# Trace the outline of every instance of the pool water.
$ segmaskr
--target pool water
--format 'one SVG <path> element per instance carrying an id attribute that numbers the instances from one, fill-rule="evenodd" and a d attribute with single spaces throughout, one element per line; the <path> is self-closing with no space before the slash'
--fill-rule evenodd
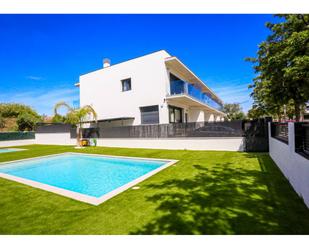
<path id="1" fill-rule="evenodd" d="M 94 197 L 100 197 L 138 178 L 160 167 L 169 162 L 162 160 L 149 160 L 115 157 L 102 156 L 74 153 L 58 155 L 49 157 L 34 159 L 18 162 L 8 163 L 0 165 L 0 173 L 2 173 L 30 180 L 79 193 Z"/>
<path id="2" fill-rule="evenodd" d="M 23 150 L 25 149 L 21 149 L 9 148 L 0 148 L 0 153 L 14 152 Z"/>

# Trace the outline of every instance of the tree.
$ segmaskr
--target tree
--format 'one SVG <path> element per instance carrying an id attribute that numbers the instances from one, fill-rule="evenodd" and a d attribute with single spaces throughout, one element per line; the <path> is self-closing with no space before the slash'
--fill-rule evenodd
<path id="1" fill-rule="evenodd" d="M 19 131 L 30 131 L 34 129 L 36 124 L 37 123 L 41 121 L 40 117 L 38 117 L 34 115 L 31 113 L 23 113 L 19 114 L 16 121 L 18 128 Z"/>
<path id="2" fill-rule="evenodd" d="M 52 117 L 52 122 L 55 123 L 65 123 L 66 121 L 66 117 L 59 114 L 57 114 Z"/>
<path id="3" fill-rule="evenodd" d="M 264 109 L 260 108 L 260 106 L 254 106 L 248 111 L 247 116 L 248 118 L 253 119 L 261 118 L 262 117 L 267 116 L 267 115 Z"/>
<path id="4" fill-rule="evenodd" d="M 21 104 L 13 103 L 0 103 L 0 112 L 4 118 L 10 118 L 14 117 L 17 118 L 18 116 L 19 115 L 23 113 L 27 113 L 39 118 L 40 116 L 36 111 L 29 106 Z"/>
<path id="5" fill-rule="evenodd" d="M 293 113 L 297 121 L 299 120 L 302 108 L 309 98 L 309 15 L 276 15 L 282 21 L 274 24 L 268 23 L 265 25 L 270 29 L 271 33 L 267 38 L 267 40 L 261 43 L 256 58 L 247 58 L 247 60 L 254 63 L 254 67 L 257 77 L 253 80 L 253 84 L 250 87 L 254 89 L 252 95 L 255 108 L 263 109 L 265 113 L 269 113 L 273 115 L 277 115 L 280 119 L 284 105 L 293 105 Z"/>
<path id="6" fill-rule="evenodd" d="M 227 119 L 230 120 L 241 120 L 245 118 L 245 114 L 244 114 L 240 105 L 241 104 L 235 103 L 232 103 L 228 104 L 224 104 L 223 107 L 222 111 L 227 114 Z"/>
<path id="7" fill-rule="evenodd" d="M 80 108 L 76 109 L 72 108 L 71 106 L 66 103 L 62 101 L 62 102 L 57 103 L 54 108 L 54 116 L 59 115 L 58 113 L 58 109 L 62 108 L 60 107 L 65 107 L 68 111 L 65 118 L 65 122 L 73 125 L 76 126 L 77 140 L 77 145 L 79 148 L 80 144 L 81 136 L 82 136 L 81 129 L 83 125 L 84 122 L 89 120 L 91 116 L 95 121 L 97 124 L 97 115 L 95 111 L 90 105 L 86 105 Z"/>
<path id="8" fill-rule="evenodd" d="M 1 113 L 0 114 L 0 128 L 4 128 L 5 126 L 5 120 Z"/>
<path id="9" fill-rule="evenodd" d="M 36 122 L 40 122 L 41 120 L 41 116 L 33 109 L 29 106 L 23 104 L 11 103 L 0 103 L 0 115 L 2 118 L 2 123 L 3 121 L 2 127 L 4 123 L 7 130 L 33 130 L 35 126 Z"/>

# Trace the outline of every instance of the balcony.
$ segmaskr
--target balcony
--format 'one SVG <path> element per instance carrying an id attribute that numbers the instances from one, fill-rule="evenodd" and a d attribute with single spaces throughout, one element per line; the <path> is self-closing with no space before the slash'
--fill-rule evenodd
<path id="1" fill-rule="evenodd" d="M 222 104 L 219 103 L 212 99 L 210 95 L 204 92 L 199 88 L 187 82 L 180 80 L 176 80 L 178 81 L 171 81 L 170 84 L 170 94 L 171 96 L 176 95 L 187 95 L 199 101 L 200 102 L 218 110 L 222 110 Z"/>

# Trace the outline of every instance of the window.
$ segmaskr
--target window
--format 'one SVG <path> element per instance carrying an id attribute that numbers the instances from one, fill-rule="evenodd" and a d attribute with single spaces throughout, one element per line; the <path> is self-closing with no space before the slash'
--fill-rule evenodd
<path id="1" fill-rule="evenodd" d="M 129 78 L 127 79 L 121 80 L 122 86 L 122 91 L 127 91 L 131 90 L 131 78 Z"/>
<path id="2" fill-rule="evenodd" d="M 182 115 L 182 108 L 175 107 L 173 106 L 169 106 L 169 122 L 172 123 L 181 123 L 183 122 Z"/>
<path id="3" fill-rule="evenodd" d="M 158 124 L 159 122 L 159 110 L 158 105 L 156 105 L 152 106 L 140 107 L 141 115 L 141 124 Z"/>

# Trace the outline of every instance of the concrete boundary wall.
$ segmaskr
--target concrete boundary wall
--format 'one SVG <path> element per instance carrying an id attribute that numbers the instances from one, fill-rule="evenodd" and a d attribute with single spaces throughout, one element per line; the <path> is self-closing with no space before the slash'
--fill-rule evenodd
<path id="1" fill-rule="evenodd" d="M 303 198 L 304 201 L 309 209 L 309 160 L 295 152 L 295 142 L 294 123 L 288 123 L 288 135 L 289 143 L 287 144 L 272 137 L 271 138 L 270 126 L 269 122 L 269 153 L 271 157 L 285 176 L 289 181 L 292 186 L 299 196 Z"/>
<path id="2" fill-rule="evenodd" d="M 114 147 L 135 148 L 161 149 L 180 150 L 185 150 L 183 149 L 192 150 L 204 150 L 227 151 L 243 151 L 243 138 L 241 137 L 229 138 L 231 137 L 223 138 L 225 137 L 206 138 L 168 138 L 156 139 L 136 138 L 120 139 L 116 138 L 112 139 L 98 139 L 98 146 Z"/>
<path id="3" fill-rule="evenodd" d="M 58 145 L 76 145 L 76 139 L 72 138 L 69 132 L 66 132 L 62 133 L 36 133 L 35 144 Z"/>
<path id="4" fill-rule="evenodd" d="M 243 151 L 243 137 L 217 137 L 213 138 L 148 138 L 150 139 L 142 138 L 97 138 L 97 146 L 113 147 L 132 148 L 164 149 L 179 150 L 187 149 L 188 150 L 206 150 L 229 151 Z M 36 134 L 35 144 L 69 145 L 76 145 L 76 139 L 70 138 L 70 133 L 47 133 L 45 134 Z"/>
<path id="5" fill-rule="evenodd" d="M 159 149 L 182 150 L 186 149 L 189 150 L 204 150 L 227 151 L 243 151 L 244 138 L 240 137 L 205 137 L 201 138 L 197 137 L 198 138 L 148 138 L 101 138 L 97 139 L 97 146 L 132 148 Z M 32 140 L 0 141 L 0 147 L 24 145 L 30 144 L 61 145 L 76 145 L 76 139 L 71 138 L 69 133 L 36 133 L 36 139 Z"/>
<path id="6" fill-rule="evenodd" d="M 21 140 L 14 140 L 0 141 L 0 147 L 5 147 L 18 146 L 34 144 L 36 143 L 36 140 L 34 139 L 25 139 Z"/>

